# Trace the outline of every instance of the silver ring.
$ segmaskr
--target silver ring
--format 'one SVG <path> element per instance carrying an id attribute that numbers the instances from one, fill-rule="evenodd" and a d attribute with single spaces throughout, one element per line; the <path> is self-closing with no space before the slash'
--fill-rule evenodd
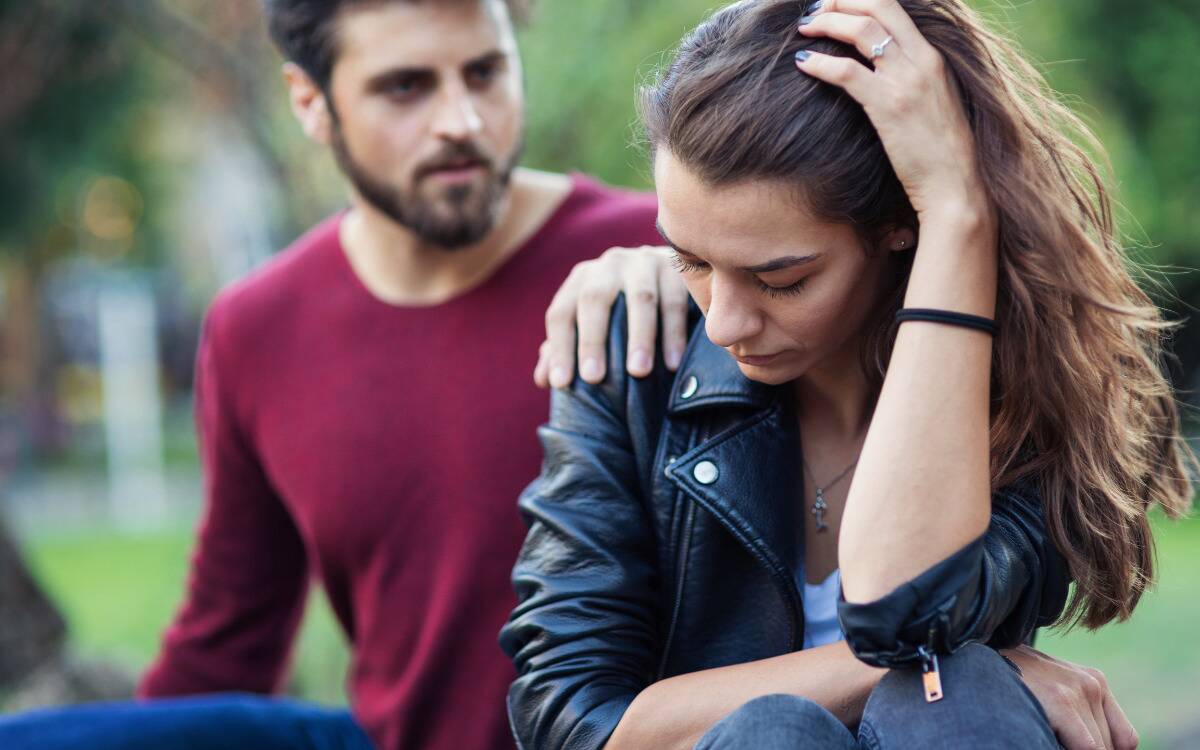
<path id="1" fill-rule="evenodd" d="M 887 46 L 893 41 L 893 37 L 889 35 L 888 37 L 881 42 L 873 46 L 871 52 L 871 60 L 875 60 L 883 55 Z"/>

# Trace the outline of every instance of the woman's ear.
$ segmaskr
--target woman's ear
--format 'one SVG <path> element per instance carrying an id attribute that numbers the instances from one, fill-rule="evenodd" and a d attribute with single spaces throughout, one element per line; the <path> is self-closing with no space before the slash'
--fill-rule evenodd
<path id="1" fill-rule="evenodd" d="M 910 227 L 902 225 L 895 225 L 888 228 L 882 233 L 879 245 L 880 249 L 887 252 L 899 252 L 915 248 L 917 241 L 916 232 Z"/>

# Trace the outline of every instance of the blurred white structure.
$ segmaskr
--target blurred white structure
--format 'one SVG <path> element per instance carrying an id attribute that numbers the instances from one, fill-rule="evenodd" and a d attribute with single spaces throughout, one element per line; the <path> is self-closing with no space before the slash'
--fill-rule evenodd
<path id="1" fill-rule="evenodd" d="M 122 528 L 146 528 L 162 524 L 168 516 L 166 483 L 164 478 L 161 394 L 158 379 L 159 361 L 156 334 L 156 311 L 152 289 L 146 281 L 136 276 L 114 277 L 103 284 L 97 297 L 97 313 L 99 357 L 103 386 L 103 402 L 108 474 L 109 503 L 114 522 Z"/>

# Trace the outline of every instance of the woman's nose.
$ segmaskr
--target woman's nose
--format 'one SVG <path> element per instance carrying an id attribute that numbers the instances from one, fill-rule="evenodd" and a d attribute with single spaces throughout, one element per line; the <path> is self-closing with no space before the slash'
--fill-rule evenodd
<path id="1" fill-rule="evenodd" d="M 707 336 L 714 344 L 727 348 L 732 347 L 757 335 L 762 330 L 762 316 L 751 298 L 752 290 L 747 290 L 734 279 L 722 279 L 719 274 L 714 274 L 710 286 L 709 303 L 705 323 Z"/>

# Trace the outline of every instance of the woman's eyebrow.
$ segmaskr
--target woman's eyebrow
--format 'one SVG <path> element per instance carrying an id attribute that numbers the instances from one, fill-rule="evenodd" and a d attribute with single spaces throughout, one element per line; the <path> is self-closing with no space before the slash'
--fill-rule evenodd
<path id="1" fill-rule="evenodd" d="M 810 263 L 821 258 L 820 253 L 800 256 L 785 256 L 768 261 L 764 263 L 749 267 L 745 267 L 741 270 L 755 274 L 767 273 Z M 656 229 L 664 241 L 678 253 L 694 257 L 699 257 L 693 253 L 678 246 L 667 236 L 660 223 L 656 221 Z"/>
<path id="2" fill-rule="evenodd" d="M 810 263 L 820 258 L 819 254 L 814 255 L 794 256 L 784 256 L 761 264 L 741 269 L 754 274 L 767 273 Z"/>

